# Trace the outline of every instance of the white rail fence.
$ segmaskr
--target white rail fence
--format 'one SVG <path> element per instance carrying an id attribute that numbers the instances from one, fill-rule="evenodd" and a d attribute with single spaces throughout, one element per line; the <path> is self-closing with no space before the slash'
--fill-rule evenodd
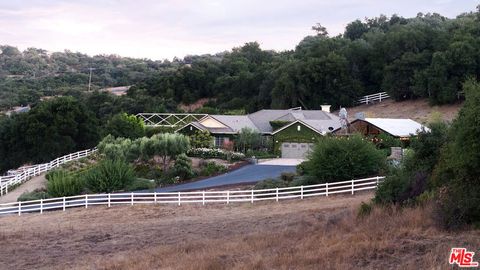
<path id="1" fill-rule="evenodd" d="M 252 203 L 260 201 L 272 200 L 276 201 L 288 199 L 302 199 L 315 196 L 327 196 L 335 194 L 347 193 L 352 195 L 356 192 L 376 189 L 379 183 L 383 181 L 384 177 L 378 175 L 377 177 L 330 183 L 303 186 L 280 188 L 253 190 L 207 191 L 175 192 L 157 193 L 124 193 L 102 194 L 91 194 L 29 201 L 0 204 L 0 215 L 30 213 L 42 213 L 46 211 L 59 210 L 64 211 L 69 208 L 80 207 L 88 208 L 92 206 L 103 205 L 110 207 L 114 205 L 156 204 L 176 204 L 178 205 L 192 203 L 204 204 L 211 203 L 222 203 L 247 202 Z"/>
<path id="2" fill-rule="evenodd" d="M 48 163 L 33 165 L 35 166 L 30 166 L 25 169 L 19 169 L 17 174 L 10 175 L 4 176 L 0 176 L 0 197 L 8 193 L 12 186 L 20 184 L 28 180 L 33 177 L 41 174 L 41 173 L 49 171 L 60 166 L 61 165 L 70 161 L 77 160 L 88 156 L 98 150 L 95 148 L 80 151 L 63 156 L 56 159 Z"/>
<path id="3" fill-rule="evenodd" d="M 390 96 L 385 92 L 382 92 L 374 94 L 364 96 L 360 98 L 357 102 L 360 104 L 367 104 L 372 103 L 377 101 L 380 102 L 383 100 L 390 98 Z"/>

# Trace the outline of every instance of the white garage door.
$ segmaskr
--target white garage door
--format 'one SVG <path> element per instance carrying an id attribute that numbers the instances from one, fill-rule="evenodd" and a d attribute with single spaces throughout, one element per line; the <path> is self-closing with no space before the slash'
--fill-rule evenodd
<path id="1" fill-rule="evenodd" d="M 313 146 L 313 144 L 309 143 L 291 143 L 287 142 L 282 144 L 281 148 L 282 158 L 289 158 L 302 159 L 306 158 L 308 154 L 311 150 Z"/>

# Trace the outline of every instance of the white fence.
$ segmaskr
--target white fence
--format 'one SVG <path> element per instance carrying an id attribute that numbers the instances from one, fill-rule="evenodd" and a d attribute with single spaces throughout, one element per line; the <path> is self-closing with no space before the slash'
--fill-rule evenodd
<path id="1" fill-rule="evenodd" d="M 43 213 L 44 211 L 61 210 L 65 211 L 67 208 L 80 207 L 86 208 L 97 205 L 105 205 L 109 207 L 113 205 L 156 204 L 173 204 L 200 203 L 204 205 L 207 203 L 221 203 L 246 202 L 253 203 L 259 201 L 273 200 L 275 201 L 298 198 L 301 199 L 314 196 L 326 196 L 343 193 L 354 194 L 355 192 L 376 189 L 379 183 L 385 178 L 377 175 L 377 177 L 330 183 L 303 186 L 280 188 L 256 190 L 209 191 L 174 192 L 160 193 L 155 192 L 151 193 L 124 193 L 102 194 L 91 194 L 57 198 L 0 204 L 0 215 L 30 213 Z"/>
<path id="2" fill-rule="evenodd" d="M 36 176 L 55 168 L 67 162 L 89 156 L 91 154 L 97 150 L 96 148 L 93 148 L 69 154 L 58 158 L 48 163 L 34 165 L 29 167 L 25 169 L 19 170 L 19 173 L 12 175 L 0 176 L 0 197 L 8 193 L 10 187 L 15 185 L 20 184 L 30 179 L 31 177 Z"/>
<path id="3" fill-rule="evenodd" d="M 383 100 L 390 98 L 390 96 L 385 92 L 382 92 L 374 94 L 364 96 L 360 98 L 357 102 L 360 104 L 367 104 L 372 103 L 376 101 L 380 102 Z"/>

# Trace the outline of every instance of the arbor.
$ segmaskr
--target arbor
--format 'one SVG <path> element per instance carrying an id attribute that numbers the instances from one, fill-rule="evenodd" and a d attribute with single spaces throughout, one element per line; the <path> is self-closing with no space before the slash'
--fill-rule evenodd
<path id="1" fill-rule="evenodd" d="M 125 113 L 121 113 L 113 116 L 107 123 L 103 131 L 104 135 L 111 135 L 115 137 L 120 137 L 133 139 L 145 136 L 145 129 L 143 121 L 139 118 L 134 115 L 129 115 Z"/>

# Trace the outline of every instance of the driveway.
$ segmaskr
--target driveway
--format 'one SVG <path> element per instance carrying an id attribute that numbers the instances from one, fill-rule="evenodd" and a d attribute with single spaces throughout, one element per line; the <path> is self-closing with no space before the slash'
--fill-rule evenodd
<path id="1" fill-rule="evenodd" d="M 268 178 L 275 178 L 280 176 L 282 172 L 295 172 L 296 167 L 291 165 L 272 165 L 258 164 L 256 165 L 247 165 L 241 168 L 228 173 L 205 179 L 193 182 L 162 188 L 154 189 L 158 192 L 165 192 L 182 191 L 204 189 L 228 185 L 236 184 L 255 183 Z"/>
<path id="2" fill-rule="evenodd" d="M 306 160 L 302 159 L 281 158 L 274 158 L 276 159 L 271 159 L 259 160 L 258 164 L 261 165 L 271 165 L 290 166 L 296 166 Z"/>

